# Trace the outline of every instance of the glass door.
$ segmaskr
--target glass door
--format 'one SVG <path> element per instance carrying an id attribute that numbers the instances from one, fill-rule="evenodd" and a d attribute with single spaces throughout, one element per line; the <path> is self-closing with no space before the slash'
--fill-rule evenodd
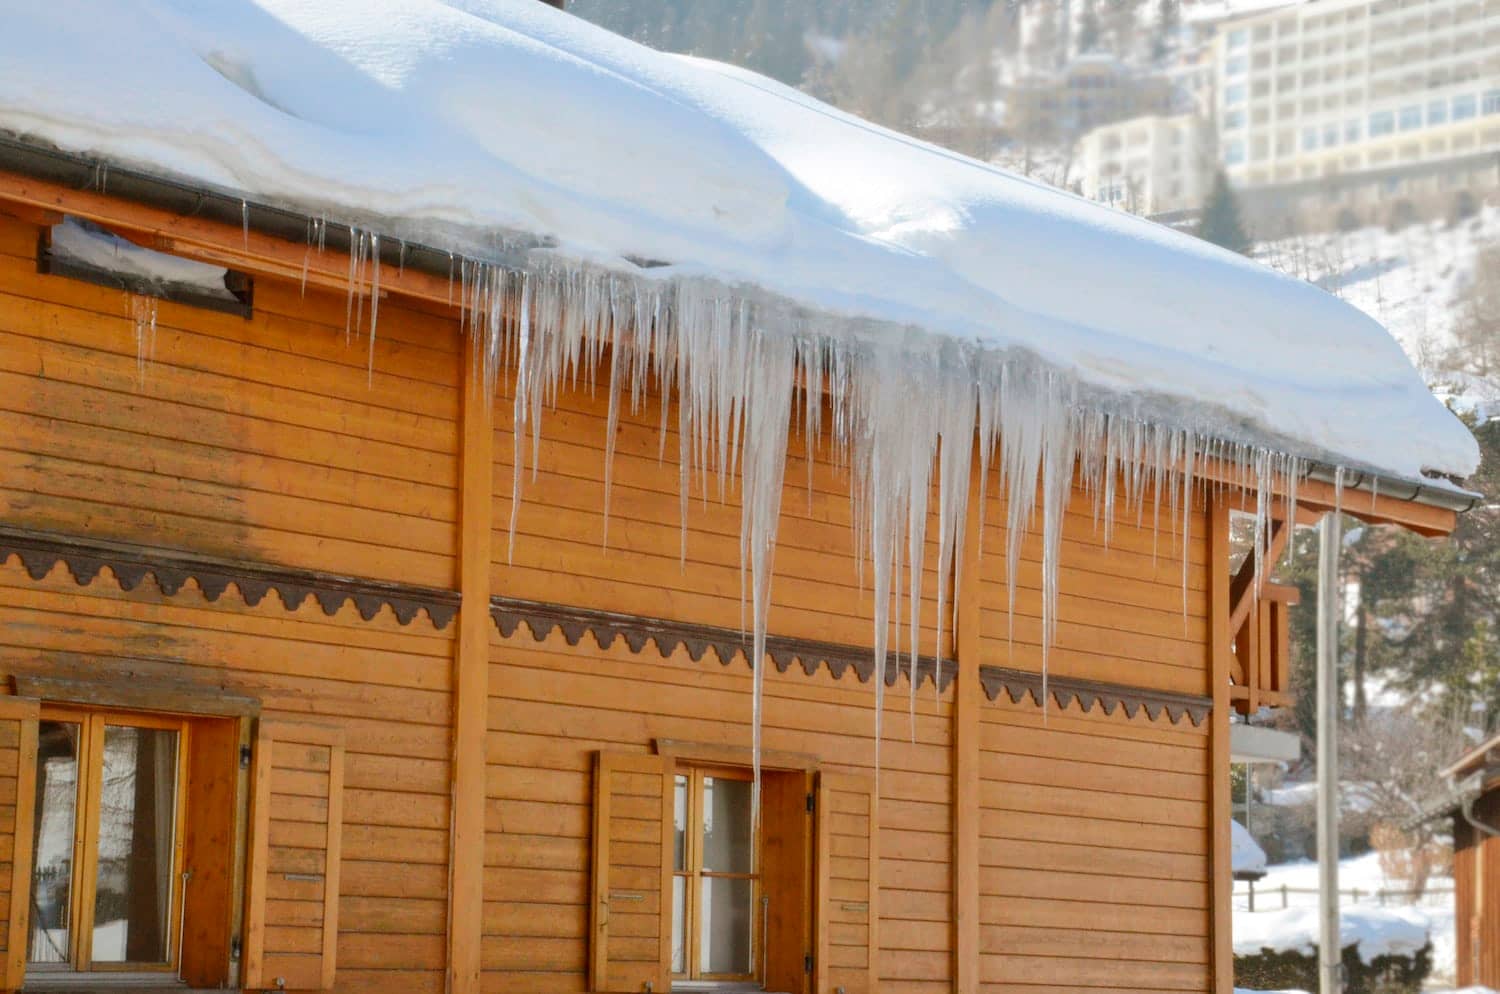
<path id="1" fill-rule="evenodd" d="M 45 708 L 39 730 L 34 868 L 31 892 L 32 925 L 28 945 L 28 964 L 31 969 L 86 971 L 167 971 L 175 968 L 182 854 L 181 835 L 186 725 L 181 719 Z"/>
<path id="2" fill-rule="evenodd" d="M 751 772 L 734 768 L 687 768 L 675 777 L 672 971 L 677 981 L 742 982 L 760 981 L 756 951 L 760 924 L 756 911 L 759 887 L 758 856 L 752 813 Z"/>

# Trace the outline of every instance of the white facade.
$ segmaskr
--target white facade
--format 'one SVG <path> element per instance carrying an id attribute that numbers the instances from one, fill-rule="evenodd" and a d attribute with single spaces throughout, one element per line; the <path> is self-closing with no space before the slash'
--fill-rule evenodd
<path id="1" fill-rule="evenodd" d="M 1244 187 L 1303 182 L 1326 177 L 1430 163 L 1500 148 L 1500 0 L 1322 0 L 1228 21 L 1221 25 L 1215 42 L 1217 122 L 1220 154 L 1229 179 Z"/>
<path id="2" fill-rule="evenodd" d="M 1096 128 L 1083 137 L 1080 144 L 1081 182 L 1083 195 L 1133 213 L 1149 215 L 1201 206 L 1211 185 L 1213 170 L 1212 143 L 1207 123 L 1194 114 L 1170 116 L 1143 116 Z"/>

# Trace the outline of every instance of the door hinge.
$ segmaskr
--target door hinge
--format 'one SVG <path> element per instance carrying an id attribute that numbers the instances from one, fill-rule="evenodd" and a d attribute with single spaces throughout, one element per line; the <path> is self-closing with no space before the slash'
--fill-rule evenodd
<path id="1" fill-rule="evenodd" d="M 813 969 L 813 956 L 810 954 L 805 954 L 804 959 L 804 974 L 811 974 Z"/>
<path id="2" fill-rule="evenodd" d="M 805 805 L 807 813 L 813 813 L 815 810 L 815 795 L 812 793 L 807 793 L 805 801 Z"/>
<path id="3" fill-rule="evenodd" d="M 250 745 L 241 745 L 239 749 L 239 764 L 241 769 L 250 769 L 252 754 Z"/>

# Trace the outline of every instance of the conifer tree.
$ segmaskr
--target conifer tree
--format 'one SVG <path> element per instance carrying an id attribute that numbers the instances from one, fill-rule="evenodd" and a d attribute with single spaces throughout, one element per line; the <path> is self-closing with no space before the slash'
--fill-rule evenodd
<path id="1" fill-rule="evenodd" d="M 1248 255 L 1252 249 L 1253 243 L 1243 224 L 1237 199 L 1224 174 L 1221 170 L 1216 174 L 1213 186 L 1207 202 L 1204 207 L 1196 233 L 1198 237 L 1235 252 Z"/>

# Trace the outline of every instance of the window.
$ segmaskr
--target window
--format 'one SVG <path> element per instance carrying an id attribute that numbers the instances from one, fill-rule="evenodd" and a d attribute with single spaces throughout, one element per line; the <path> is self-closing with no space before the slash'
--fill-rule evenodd
<path id="1" fill-rule="evenodd" d="M 1245 56 L 1241 55 L 1235 55 L 1226 60 L 1226 74 L 1231 75 L 1241 75 L 1247 70 L 1247 62 Z"/>
<path id="2" fill-rule="evenodd" d="M 1448 117 L 1448 105 L 1446 100 L 1437 100 L 1429 102 L 1427 114 L 1427 123 L 1430 125 L 1440 125 L 1446 122 Z"/>
<path id="3" fill-rule="evenodd" d="M 1248 32 L 1244 29 L 1238 29 L 1228 33 L 1228 44 L 1230 48 L 1239 48 L 1244 46 L 1248 40 Z"/>
<path id="4" fill-rule="evenodd" d="M 1318 130 L 1314 127 L 1308 127 L 1303 130 L 1301 147 L 1304 152 L 1316 150 L 1318 146 Z"/>
<path id="5" fill-rule="evenodd" d="M 1246 97 L 1246 87 L 1242 84 L 1233 84 L 1225 88 L 1224 97 L 1226 105 L 1232 105 L 1240 103 L 1244 101 Z"/>
<path id="6" fill-rule="evenodd" d="M 1369 133 L 1370 138 L 1380 137 L 1391 134 L 1394 130 L 1394 114 L 1390 111 L 1383 111 L 1370 114 Z"/>
<path id="7" fill-rule="evenodd" d="M 1356 119 L 1345 121 L 1344 130 L 1344 141 L 1347 143 L 1352 143 L 1360 140 L 1361 127 L 1360 122 Z"/>
<path id="8" fill-rule="evenodd" d="M 1401 108 L 1399 118 L 1399 126 L 1401 131 L 1412 130 L 1421 127 L 1423 118 L 1422 109 L 1418 104 Z"/>
<path id="9" fill-rule="evenodd" d="M 872 783 L 866 778 L 806 770 L 762 768 L 760 834 L 753 823 L 748 749 L 742 765 L 723 765 L 732 748 L 675 743 L 671 755 L 603 752 L 596 756 L 589 990 L 668 990 L 674 986 L 729 984 L 775 991 L 803 990 L 807 957 L 813 956 L 814 990 L 869 990 L 876 958 L 870 936 L 878 876 Z M 830 921 L 834 951 L 827 962 L 817 962 L 814 954 Z M 814 895 L 813 880 L 838 877 L 838 888 Z"/>
<path id="10" fill-rule="evenodd" d="M 202 308 L 250 317 L 252 301 L 252 281 L 242 273 L 142 247 L 86 220 L 68 217 L 48 230 L 37 259 L 39 272 L 123 290 L 142 296 L 174 301 Z"/>
<path id="11" fill-rule="evenodd" d="M 170 973 L 176 970 L 183 851 L 182 834 L 186 725 L 181 719 L 43 708 L 38 729 L 34 855 L 31 882 L 32 919 L 27 944 L 27 965 L 31 971 L 118 969 Z"/>
<path id="12" fill-rule="evenodd" d="M 689 769 L 674 776 L 674 851 L 672 909 L 672 969 L 674 977 L 692 980 L 748 981 L 757 979 L 759 879 L 755 865 L 759 844 L 754 837 L 751 804 L 752 784 L 748 771 Z"/>
<path id="13" fill-rule="evenodd" d="M 1476 116 L 1477 104 L 1475 96 L 1471 95 L 1461 95 L 1453 98 L 1452 107 L 1452 120 L 1457 121 L 1471 119 Z"/>
<path id="14" fill-rule="evenodd" d="M 1243 141 L 1235 140 L 1226 144 L 1225 149 L 1224 160 L 1227 165 L 1237 165 L 1245 162 L 1245 145 Z"/>
<path id="15" fill-rule="evenodd" d="M 1329 124 L 1324 127 L 1323 131 L 1322 142 L 1324 146 L 1330 148 L 1338 144 L 1339 140 L 1339 129 L 1337 124 Z"/>
<path id="16" fill-rule="evenodd" d="M 1500 90 L 1489 90 L 1484 93 L 1482 107 L 1483 113 L 1487 115 L 1500 113 Z"/>
<path id="17" fill-rule="evenodd" d="M 1243 110 L 1235 109 L 1226 112 L 1224 119 L 1224 125 L 1226 129 L 1233 130 L 1243 127 L 1245 123 L 1245 115 Z"/>

